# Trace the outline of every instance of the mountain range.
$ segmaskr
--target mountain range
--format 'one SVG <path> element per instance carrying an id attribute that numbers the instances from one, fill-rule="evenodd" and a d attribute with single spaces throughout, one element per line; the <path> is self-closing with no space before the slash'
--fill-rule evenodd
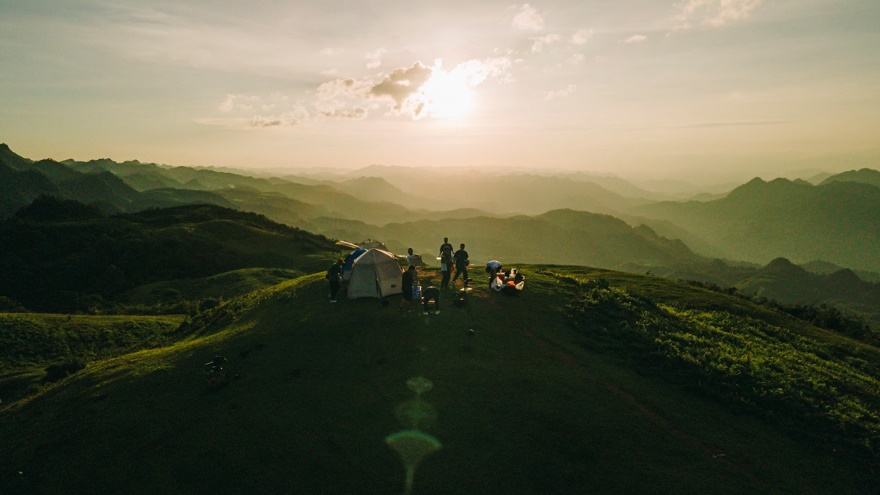
<path id="1" fill-rule="evenodd" d="M 821 259 L 848 268 L 880 272 L 880 221 L 880 187 L 861 182 L 827 180 L 816 187 L 806 182 L 777 179 L 767 182 L 757 178 L 730 192 L 725 198 L 707 202 L 663 202 L 635 208 L 637 214 L 670 222 L 706 241 L 712 251 L 703 254 L 730 259 L 765 263 L 782 255 L 799 264 Z"/>
<path id="2" fill-rule="evenodd" d="M 876 183 L 879 172 L 867 169 L 839 174 L 810 176 L 816 184 L 798 179 L 753 180 L 737 187 L 722 184 L 691 201 L 670 201 L 683 190 L 667 184 L 665 193 L 638 186 L 619 178 L 582 173 L 540 175 L 521 171 L 475 171 L 457 168 L 432 170 L 377 165 L 339 175 L 272 175 L 228 169 L 177 167 L 133 161 L 117 162 L 103 158 L 85 162 L 26 159 L 0 144 L 0 218 L 7 218 L 39 196 L 52 195 L 94 205 L 109 215 L 148 209 L 203 203 L 263 214 L 269 219 L 333 238 L 356 242 L 378 238 L 398 254 L 411 247 L 431 261 L 443 237 L 449 237 L 454 244 L 465 242 L 475 264 L 496 258 L 506 263 L 542 262 L 579 264 L 669 275 L 703 272 L 688 267 L 703 266 L 718 258 L 730 273 L 722 277 L 704 272 L 702 280 L 745 287 L 734 266 L 764 266 L 778 257 L 799 265 L 815 264 L 831 271 L 849 269 L 863 280 L 878 281 L 880 260 L 880 188 Z M 771 298 L 788 299 L 782 291 L 763 289 Z"/>

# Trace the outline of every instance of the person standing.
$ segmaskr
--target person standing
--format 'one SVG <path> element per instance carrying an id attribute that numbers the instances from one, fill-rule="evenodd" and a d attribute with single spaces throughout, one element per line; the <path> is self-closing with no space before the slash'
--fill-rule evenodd
<path id="1" fill-rule="evenodd" d="M 453 256 L 455 267 L 455 275 L 453 276 L 452 283 L 454 286 L 455 281 L 461 276 L 464 282 L 465 287 L 467 287 L 469 280 L 467 268 L 469 264 L 468 254 L 465 248 L 465 244 L 462 243 L 459 250 L 455 252 Z"/>
<path id="2" fill-rule="evenodd" d="M 337 303 L 337 295 L 340 289 L 341 270 L 344 263 L 343 259 L 339 257 L 328 269 L 325 278 L 329 281 L 330 287 L 330 303 Z"/>
<path id="3" fill-rule="evenodd" d="M 441 266 L 442 277 L 441 284 L 441 288 L 448 288 L 452 269 L 453 259 L 453 246 L 448 242 L 448 238 L 444 238 L 444 242 L 440 247 L 439 253 Z"/>
<path id="4" fill-rule="evenodd" d="M 413 288 L 416 270 L 414 265 L 410 265 L 406 271 L 402 274 L 401 287 L 402 293 L 401 310 L 405 305 L 410 312 L 411 310 L 411 305 L 413 297 Z"/>
<path id="5" fill-rule="evenodd" d="M 419 277 L 418 270 L 422 264 L 421 256 L 415 255 L 412 248 L 408 248 L 408 253 L 406 259 L 408 266 L 414 268 L 413 278 L 412 285 L 418 285 L 419 281 Z"/>

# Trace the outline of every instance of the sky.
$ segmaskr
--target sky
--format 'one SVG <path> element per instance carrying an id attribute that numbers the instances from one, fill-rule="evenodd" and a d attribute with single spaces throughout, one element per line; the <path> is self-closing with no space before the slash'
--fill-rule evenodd
<path id="1" fill-rule="evenodd" d="M 0 141 L 27 158 L 136 160 L 182 166 L 211 166 L 247 169 L 355 169 L 375 164 L 433 168 L 454 167 L 590 171 L 632 177 L 717 181 L 776 176 L 812 170 L 840 171 L 880 165 L 880 4 L 875 0 L 555 0 L 514 3 L 497 1 L 181 0 L 0 0 Z"/>

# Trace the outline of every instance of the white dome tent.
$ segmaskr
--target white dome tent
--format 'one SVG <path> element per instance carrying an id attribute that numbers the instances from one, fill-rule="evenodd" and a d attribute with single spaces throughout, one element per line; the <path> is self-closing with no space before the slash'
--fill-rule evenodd
<path id="1" fill-rule="evenodd" d="M 365 297 L 373 297 L 380 298 L 394 294 L 402 294 L 401 283 L 402 271 L 395 256 L 390 252 L 379 249 L 369 249 L 355 259 L 352 265 L 347 295 L 349 299 Z"/>

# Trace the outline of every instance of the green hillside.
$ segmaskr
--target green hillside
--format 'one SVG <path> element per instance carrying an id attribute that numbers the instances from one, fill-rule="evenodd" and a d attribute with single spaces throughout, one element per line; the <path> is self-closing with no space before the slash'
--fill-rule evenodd
<path id="1" fill-rule="evenodd" d="M 0 483 L 1 493 L 403 493 L 405 480 L 403 458 L 390 446 L 433 449 L 415 468 L 412 493 L 876 493 L 878 419 L 879 350 L 805 324 L 742 299 L 660 279 L 583 268 L 524 266 L 527 287 L 518 298 L 487 292 L 479 281 L 467 307 L 455 307 L 445 292 L 440 315 L 399 312 L 396 297 L 386 305 L 372 299 L 327 304 L 325 282 L 320 274 L 294 279 L 231 301 L 181 327 L 187 337 L 173 345 L 97 362 L 25 401 L 2 405 Z M 228 372 L 237 376 L 227 387 L 208 388 L 201 367 L 216 354 L 226 356 Z"/>
<path id="2" fill-rule="evenodd" d="M 675 280 L 685 280 L 717 285 L 721 288 L 733 288 L 740 294 L 760 300 L 788 305 L 809 305 L 820 310 L 825 307 L 828 311 L 842 310 L 854 317 L 862 319 L 880 333 L 880 286 L 869 271 L 857 273 L 829 263 L 817 262 L 801 266 L 795 265 L 785 258 L 776 258 L 764 267 L 746 264 L 728 264 L 718 259 L 708 261 L 664 267 L 648 266 L 639 264 L 627 265 L 624 270 L 635 273 L 644 273 L 649 270 L 655 275 Z M 825 269 L 828 273 L 816 273 Z M 870 280 L 862 280 L 863 275 Z"/>
<path id="3" fill-rule="evenodd" d="M 571 210 L 555 210 L 534 217 L 520 216 L 505 218 L 479 217 L 455 220 L 421 220 L 365 230 L 363 237 L 384 239 L 389 247 L 403 253 L 407 247 L 413 247 L 418 252 L 437 253 L 443 237 L 448 237 L 455 246 L 462 242 L 466 243 L 472 261 L 498 259 L 504 261 L 526 261 L 532 263 L 548 263 L 571 264 L 617 268 L 626 263 L 637 261 L 647 265 L 659 264 L 664 265 L 695 261 L 700 258 L 679 241 L 662 238 L 647 227 L 633 228 L 621 220 L 610 216 Z M 409 244 L 412 239 L 420 239 L 419 244 Z M 426 245 L 434 239 L 437 244 Z"/>
<path id="4" fill-rule="evenodd" d="M 69 373 L 76 372 L 90 362 L 146 349 L 167 346 L 175 341 L 174 333 L 183 321 L 183 316 L 103 316 L 0 313 L 0 400 L 8 403 L 39 391 L 42 386 L 60 379 Z"/>
<path id="5" fill-rule="evenodd" d="M 50 312 L 89 311 L 115 301 L 120 293 L 145 284 L 174 280 L 202 278 L 244 268 L 280 268 L 311 272 L 325 267 L 329 259 L 338 255 L 337 247 L 327 238 L 273 222 L 262 216 L 209 205 L 182 206 L 107 217 L 97 210 L 75 202 L 44 198 L 21 210 L 17 216 L 0 224 L 0 295 L 16 301 L 30 310 Z"/>
<path id="6" fill-rule="evenodd" d="M 192 301 L 205 298 L 228 299 L 246 294 L 303 275 L 301 271 L 279 268 L 245 268 L 202 278 L 156 282 L 139 286 L 123 294 L 119 298 L 121 302 L 127 305 L 151 305 L 163 302 L 184 301 Z"/>

